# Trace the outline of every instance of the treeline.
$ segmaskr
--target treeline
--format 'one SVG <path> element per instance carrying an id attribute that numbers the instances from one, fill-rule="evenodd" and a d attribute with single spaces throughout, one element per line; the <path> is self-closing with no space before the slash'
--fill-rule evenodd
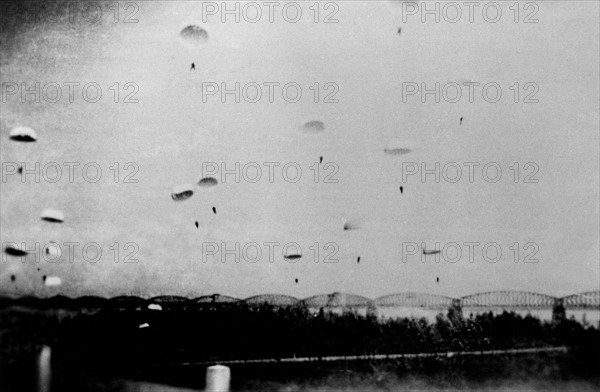
<path id="1" fill-rule="evenodd" d="M 92 363 L 100 361 L 115 364 L 133 361 L 144 364 L 171 363 L 233 359 L 313 357 L 340 355 L 390 354 L 424 352 L 465 351 L 560 346 L 583 349 L 596 354 L 600 352 L 600 333 L 596 327 L 583 325 L 572 319 L 541 321 L 534 317 L 508 313 L 497 314 L 487 313 L 464 319 L 459 309 L 450 309 L 446 315 L 439 314 L 433 323 L 423 319 L 381 319 L 371 312 L 364 315 L 349 311 L 340 313 L 322 311 L 314 313 L 304 306 L 277 307 L 232 304 L 207 307 L 196 311 L 170 310 L 157 311 L 153 310 L 130 311 L 102 310 L 94 312 L 78 311 L 4 309 L 0 314 L 0 338 L 3 358 L 15 360 L 43 344 L 53 346 L 53 354 L 65 359 Z"/>

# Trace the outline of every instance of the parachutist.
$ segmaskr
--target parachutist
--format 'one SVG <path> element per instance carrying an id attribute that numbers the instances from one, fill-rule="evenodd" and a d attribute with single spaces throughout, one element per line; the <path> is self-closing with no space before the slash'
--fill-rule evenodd
<path id="1" fill-rule="evenodd" d="M 399 191 L 400 189 L 401 195 L 403 192 L 403 186 L 400 186 Z"/>
<path id="2" fill-rule="evenodd" d="M 190 70 L 195 70 L 195 63 L 192 63 L 191 66 Z"/>
<path id="3" fill-rule="evenodd" d="M 460 120 L 460 125 L 462 125 L 463 119 L 463 117 L 461 117 Z"/>
<path id="4" fill-rule="evenodd" d="M 217 213 L 216 208 L 217 207 L 212 207 L 212 210 L 215 215 Z"/>

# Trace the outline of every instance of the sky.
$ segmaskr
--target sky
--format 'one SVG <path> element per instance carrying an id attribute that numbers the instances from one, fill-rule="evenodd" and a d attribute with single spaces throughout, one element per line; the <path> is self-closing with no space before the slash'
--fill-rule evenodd
<path id="1" fill-rule="evenodd" d="M 518 16 L 503 3 L 501 20 L 493 24 L 476 11 L 472 23 L 465 15 L 452 24 L 450 11 L 436 23 L 398 1 L 338 1 L 319 5 L 319 14 L 300 1 L 301 19 L 293 24 L 276 10 L 270 23 L 264 6 L 260 22 L 221 20 L 221 12 L 195 1 L 147 1 L 126 9 L 120 4 L 118 17 L 102 2 L 100 21 L 92 24 L 77 11 L 72 21 L 24 23 L 3 32 L 0 150 L 2 161 L 0 237 L 2 244 L 25 243 L 33 253 L 23 258 L 3 254 L 0 266 L 0 295 L 57 295 L 179 295 L 191 297 L 219 293 L 241 298 L 275 292 L 302 298 L 322 293 L 345 292 L 371 297 L 408 291 L 457 296 L 492 290 L 524 290 L 559 296 L 597 289 L 600 285 L 599 208 L 599 61 L 598 3 L 587 1 L 536 1 L 537 9 L 520 7 Z M 38 82 L 47 88 L 50 99 L 9 95 L 7 85 L 30 88 Z M 11 128 L 30 126 L 38 135 L 36 143 L 21 143 L 8 139 Z M 208 40 L 193 45 L 178 34 L 188 25 L 198 25 L 208 33 Z M 14 162 L 25 162 L 29 170 L 40 164 L 40 179 L 14 174 Z M 171 199 L 172 188 L 189 183 L 195 194 L 183 202 Z M 234 95 L 206 94 L 213 87 L 233 89 L 236 82 L 246 87 L 236 103 Z M 39 216 L 46 207 L 63 211 L 64 223 L 43 222 Z M 45 261 L 44 246 L 52 241 L 61 246 L 59 262 Z M 432 90 L 437 82 L 445 92 L 437 103 L 434 95 L 408 94 L 415 86 Z M 286 260 L 283 247 L 298 243 L 303 258 Z M 93 104 L 94 87 L 84 96 L 81 87 L 91 82 L 100 86 L 103 95 Z M 217 187 L 200 188 L 196 182 L 210 174 L 219 180 Z M 306 132 L 301 126 L 308 121 L 323 121 L 324 131 Z M 409 148 L 410 153 L 395 156 L 383 153 L 387 146 Z M 490 83 L 503 93 L 494 103 L 494 88 L 483 98 L 481 86 Z M 437 247 L 446 249 L 439 255 L 422 258 L 422 250 Z M 237 247 L 249 253 L 231 254 L 222 262 L 221 251 Z M 60 276 L 61 285 L 47 286 L 42 276 Z M 439 164 L 439 179 L 421 173 Z M 55 104 L 52 100 L 54 82 L 63 94 Z M 476 82 L 472 103 L 468 98 L 468 82 Z M 456 85 L 462 86 L 462 97 L 453 103 Z M 102 171 L 97 182 L 89 181 L 98 166 Z M 261 86 L 262 97 L 252 104 L 257 86 Z M 71 103 L 67 83 L 76 83 Z M 62 177 L 52 183 L 57 167 L 62 167 Z M 268 242 L 277 244 L 270 262 Z M 68 164 L 74 165 L 73 182 L 69 180 Z M 352 222 L 355 230 L 343 230 L 344 222 Z M 250 263 L 258 247 L 263 256 Z M 292 84 L 284 98 L 281 86 Z M 263 175 L 253 182 L 258 165 Z M 454 183 L 457 166 L 463 175 Z M 522 23 L 528 15 L 538 23 Z M 293 103 L 298 87 L 303 95 Z M 270 101 L 268 85 L 275 87 Z"/>

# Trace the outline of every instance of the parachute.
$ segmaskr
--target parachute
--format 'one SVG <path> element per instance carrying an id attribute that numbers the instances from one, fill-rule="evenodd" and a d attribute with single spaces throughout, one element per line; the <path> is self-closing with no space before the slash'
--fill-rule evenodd
<path id="1" fill-rule="evenodd" d="M 288 254 L 290 255 L 285 255 L 284 258 L 288 260 L 294 260 L 298 259 L 302 257 L 300 254 Z"/>
<path id="2" fill-rule="evenodd" d="M 28 127 L 14 127 L 10 132 L 9 136 L 11 140 L 22 142 L 34 142 L 37 140 L 37 136 L 36 132 L 32 129 Z"/>
<path id="3" fill-rule="evenodd" d="M 14 247 L 10 245 L 7 245 L 5 248 L 5 253 L 12 256 L 26 256 L 28 252 Z"/>
<path id="4" fill-rule="evenodd" d="M 415 143 L 414 140 L 407 140 L 403 137 L 394 137 L 385 144 L 383 151 L 384 153 L 390 155 L 404 155 L 412 152 L 411 148 L 406 146 L 406 144 L 411 145 Z"/>
<path id="5" fill-rule="evenodd" d="M 358 224 L 352 222 L 346 221 L 343 226 L 344 231 L 351 230 L 355 230 L 359 228 Z"/>
<path id="6" fill-rule="evenodd" d="M 22 126 L 18 126 L 10 130 L 9 136 L 10 140 L 22 143 L 31 143 L 37 141 L 37 135 L 35 131 L 31 128 Z M 27 152 L 28 148 L 18 148 L 19 152 L 18 151 L 17 161 L 24 162 L 28 161 L 27 156 L 31 152 Z M 24 168 L 19 164 L 18 173 L 22 174 Z"/>
<path id="7" fill-rule="evenodd" d="M 384 148 L 384 153 L 385 153 L 389 155 L 403 155 L 412 152 L 412 150 L 408 148 L 400 147 L 395 147 L 389 146 Z"/>
<path id="8" fill-rule="evenodd" d="M 363 228 L 367 225 L 370 220 L 369 218 L 365 218 L 365 217 L 361 215 L 362 216 L 355 216 L 350 219 L 342 218 L 343 228 L 344 231 L 354 230 L 358 230 Z"/>
<path id="9" fill-rule="evenodd" d="M 41 215 L 41 219 L 49 222 L 58 223 L 62 223 L 64 220 L 64 214 L 60 211 L 52 209 L 46 209 L 44 210 L 43 210 Z"/>
<path id="10" fill-rule="evenodd" d="M 48 286 L 57 286 L 62 284 L 62 281 L 60 277 L 52 276 L 48 276 L 45 280 L 45 285 Z"/>
<path id="11" fill-rule="evenodd" d="M 316 121 L 311 121 L 307 122 L 302 126 L 302 130 L 307 133 L 317 133 L 321 132 L 325 130 L 325 126 L 323 122 L 315 120 Z"/>
<path id="12" fill-rule="evenodd" d="M 191 186 L 187 185 L 181 185 L 173 188 L 172 191 L 171 196 L 173 200 L 178 201 L 182 201 L 188 199 L 193 195 L 193 191 Z"/>
<path id="13" fill-rule="evenodd" d="M 208 41 L 208 35 L 207 31 L 199 26 L 195 25 L 189 25 L 180 31 L 180 36 L 186 44 L 193 46 L 200 46 Z"/>
<path id="14" fill-rule="evenodd" d="M 205 177 L 201 179 L 200 179 L 198 183 L 199 186 L 202 187 L 210 187 L 215 186 L 218 184 L 218 180 L 216 178 L 212 177 Z"/>

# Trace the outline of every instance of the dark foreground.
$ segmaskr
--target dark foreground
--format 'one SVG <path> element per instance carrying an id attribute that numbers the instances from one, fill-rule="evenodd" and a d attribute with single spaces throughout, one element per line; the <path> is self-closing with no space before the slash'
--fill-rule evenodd
<path id="1" fill-rule="evenodd" d="M 459 309 L 451 309 L 433 323 L 411 319 L 381 320 L 373 314 L 311 312 L 302 306 L 284 307 L 234 305 L 206 307 L 194 310 L 165 309 L 158 311 L 143 309 L 43 309 L 11 304 L 0 309 L 0 391 L 35 391 L 37 387 L 37 358 L 43 344 L 52 348 L 52 391 L 167 391 L 166 387 L 152 388 L 148 382 L 198 390 L 203 390 L 206 364 L 229 360 L 250 359 L 417 353 L 433 353 L 566 346 L 566 352 L 465 356 L 324 362 L 318 360 L 299 363 L 231 363 L 233 391 L 384 391 L 424 389 L 545 390 L 598 390 L 600 386 L 600 333 L 597 328 L 566 319 L 557 319 L 551 322 L 512 313 L 488 314 L 464 318 Z"/>
<path id="2" fill-rule="evenodd" d="M 481 357 L 367 361 L 273 364 L 231 365 L 233 391 L 393 391 L 433 389 L 517 390 L 596 391 L 600 388 L 600 377 L 598 373 L 598 362 L 594 363 L 579 351 L 559 354 L 536 354 L 493 356 Z M 172 386 L 175 390 L 203 390 L 205 366 L 179 366 L 141 367 L 134 364 L 123 368 L 90 366 L 84 363 L 63 363 L 54 361 L 52 391 L 172 391 L 164 387 L 151 387 L 155 384 Z M 2 391 L 35 391 L 37 381 L 35 374 L 22 368 L 8 367 L 2 385 Z"/>

